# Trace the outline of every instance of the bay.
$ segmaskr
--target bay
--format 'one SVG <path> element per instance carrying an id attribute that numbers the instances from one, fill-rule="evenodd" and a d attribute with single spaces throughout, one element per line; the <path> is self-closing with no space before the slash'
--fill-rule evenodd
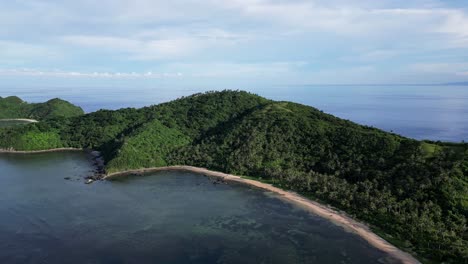
<path id="1" fill-rule="evenodd" d="M 94 170 L 86 154 L 76 153 L 51 153 L 20 155 L 4 154 L 0 155 L 0 247 L 0 263 L 18 264 L 23 263 L 97 263 L 104 264 L 127 263 L 354 263 L 391 263 L 391 259 L 359 237 L 328 221 L 285 202 L 274 194 L 237 184 L 215 184 L 207 177 L 187 172 L 162 172 L 142 177 L 128 177 L 113 181 L 99 181 L 89 185 L 84 184 L 84 178 Z"/>

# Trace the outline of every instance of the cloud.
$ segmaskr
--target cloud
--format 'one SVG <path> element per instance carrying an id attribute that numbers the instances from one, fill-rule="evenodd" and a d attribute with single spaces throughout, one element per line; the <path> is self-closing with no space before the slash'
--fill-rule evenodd
<path id="1" fill-rule="evenodd" d="M 4 41 L 0 40 L 0 62 L 4 64 L 22 64 L 27 63 L 31 60 L 41 58 L 44 60 L 56 59 L 61 57 L 63 55 L 57 50 L 52 47 L 41 45 L 30 44 L 21 42 L 13 41 Z"/>
<path id="2" fill-rule="evenodd" d="M 272 76 L 291 81 L 295 78 L 308 79 L 311 75 L 319 82 L 333 82 L 338 78 L 365 82 L 366 78 L 385 78 L 390 70 L 393 76 L 387 80 L 392 81 L 407 71 L 421 80 L 424 73 L 464 77 L 468 69 L 454 64 L 465 59 L 468 46 L 468 21 L 467 4 L 454 5 L 447 1 L 433 0 L 327 0 L 204 0 L 135 0 L 29 1 L 13 0 L 0 2 L 0 44 L 0 61 L 4 67 L 15 68 L 25 67 L 37 69 L 49 68 L 80 69 L 89 72 L 106 70 L 115 72 L 120 71 L 129 73 L 146 69 L 154 69 L 158 72 L 180 72 L 201 76 L 251 76 L 271 80 Z M 424 65 L 416 63 L 431 61 L 438 65 Z M 73 75 L 65 71 L 63 75 Z M 301 62 L 305 65 L 298 65 L 294 63 Z"/>
<path id="3" fill-rule="evenodd" d="M 391 35 L 431 33 L 443 33 L 455 39 L 462 37 L 464 42 L 468 34 L 468 16 L 463 10 L 437 7 L 420 4 L 421 7 L 385 7 L 392 1 L 380 1 L 381 6 L 370 5 L 368 1 L 315 1 L 311 0 L 303 1 L 292 0 L 282 1 L 254 0 L 234 0 L 221 3 L 224 8 L 237 10 L 246 16 L 273 23 L 280 26 L 284 26 L 290 29 L 306 31 L 319 31 L 344 35 L 366 36 L 370 34 L 374 35 Z"/>
<path id="4" fill-rule="evenodd" d="M 459 10 L 445 10 L 446 18 L 440 26 L 436 28 L 436 31 L 443 33 L 452 35 L 454 39 L 451 39 L 451 43 L 456 47 L 461 47 L 468 48 L 468 16 L 463 12 Z"/>
<path id="5" fill-rule="evenodd" d="M 415 63 L 417 64 L 412 64 L 408 67 L 410 70 L 425 73 L 446 73 L 456 75 L 458 75 L 463 72 L 468 71 L 468 63 Z"/>
<path id="6" fill-rule="evenodd" d="M 467 35 L 467 13 L 462 9 L 452 8 L 442 5 L 440 1 L 408 1 L 416 4 L 409 4 L 404 1 L 385 0 L 379 1 L 344 1 L 332 0 L 328 1 L 308 0 L 228 0 L 224 1 L 214 0 L 201 1 L 189 0 L 174 0 L 169 2 L 160 0 L 103 0 L 98 2 L 89 0 L 77 1 L 65 1 L 56 2 L 46 1 L 13 1 L 1 4 L 0 19 L 4 24 L 17 25 L 31 24 L 31 20 L 45 29 L 53 29 L 63 25 L 65 29 L 71 30 L 82 29 L 79 25 L 91 23 L 100 31 L 113 31 L 113 27 L 131 30 L 132 27 L 177 24 L 190 27 L 201 25 L 228 28 L 234 25 L 260 27 L 270 24 L 277 26 L 282 26 L 290 30 L 297 29 L 326 31 L 341 34 L 360 34 L 379 33 L 383 30 L 440 32 L 452 35 Z M 48 16 L 42 15 L 49 9 Z"/>
<path id="7" fill-rule="evenodd" d="M 380 49 L 372 50 L 368 50 L 362 51 L 362 49 L 363 48 L 359 49 L 351 55 L 348 55 L 341 58 L 341 60 L 348 62 L 374 62 L 385 61 L 396 58 L 399 56 L 403 56 L 401 55 L 408 52 L 403 50 Z"/>
<path id="8" fill-rule="evenodd" d="M 63 25 L 63 30 L 82 30 L 81 26 L 90 23 L 99 31 L 115 32 L 112 27 L 128 30 L 143 26 L 179 24 L 181 27 L 190 28 L 202 25 L 210 27 L 217 26 L 226 29 L 235 26 L 264 28 L 268 26 L 286 31 L 299 30 L 323 31 L 346 35 L 353 34 L 359 35 L 389 33 L 408 32 L 419 33 L 423 32 L 442 33 L 454 36 L 466 36 L 468 24 L 468 16 L 464 10 L 444 6 L 437 1 L 410 1 L 416 3 L 411 5 L 401 1 L 388 0 L 376 1 L 342 1 L 332 0 L 328 1 L 308 0 L 209 0 L 205 1 L 185 0 L 162 1 L 154 0 L 108 0 L 98 1 L 85 0 L 80 2 L 70 1 L 48 2 L 44 1 L 24 2 L 16 1 L 6 4 L 2 4 L 1 21 L 10 24 L 24 25 L 33 21 L 46 29 L 53 29 Z M 52 10 L 48 16 L 43 15 L 46 10 Z"/>
<path id="9" fill-rule="evenodd" d="M 76 46 L 87 48 L 95 48 L 105 52 L 122 52 L 128 54 L 130 59 L 141 60 L 155 60 L 167 58 L 173 58 L 191 54 L 196 50 L 200 48 L 200 43 L 198 43 L 192 39 L 188 38 L 161 39 L 151 40 L 145 40 L 108 36 L 95 36 L 79 35 L 77 36 L 66 36 L 62 38 L 66 43 Z"/>
<path id="10" fill-rule="evenodd" d="M 119 78 L 117 79 L 126 78 L 157 78 L 155 79 L 164 78 L 179 78 L 183 76 L 182 73 L 158 73 L 150 71 L 142 73 L 132 72 L 79 72 L 75 71 L 51 70 L 46 70 L 30 69 L 24 68 L 22 69 L 0 69 L 0 76 L 18 76 L 41 77 L 47 77 L 88 78 Z"/>
<path id="11" fill-rule="evenodd" d="M 20 76 L 43 77 L 61 77 L 84 78 L 144 78 L 148 79 L 169 78 L 211 78 L 234 77 L 276 76 L 279 74 L 285 74 L 292 73 L 296 70 L 305 67 L 308 63 L 299 61 L 293 61 L 289 62 L 245 63 L 213 62 L 215 63 L 171 63 L 160 66 L 160 71 L 130 72 L 89 72 L 67 71 L 57 69 L 51 70 L 45 70 L 24 68 L 12 69 L 0 69 L 0 76 Z"/>
<path id="12" fill-rule="evenodd" d="M 127 54 L 131 60 L 147 60 L 176 59 L 192 55 L 204 50 L 222 47 L 232 46 L 248 39 L 247 35 L 239 35 L 215 28 L 216 29 L 197 30 L 190 32 L 180 32 L 180 29 L 173 30 L 165 29 L 139 32 L 130 37 L 107 36 L 91 35 L 71 35 L 60 37 L 65 44 L 87 48 L 94 48 L 106 52 L 121 52 Z"/>
<path id="13" fill-rule="evenodd" d="M 295 72 L 296 70 L 307 66 L 308 62 L 298 61 L 293 61 L 289 62 L 268 62 L 246 63 L 233 63 L 225 62 L 203 63 L 175 63 L 167 65 L 165 69 L 172 70 L 178 70 L 184 72 L 190 73 L 190 76 L 195 77 L 207 77 L 211 78 L 228 77 L 245 77 L 272 76 L 276 76 Z"/>
<path id="14" fill-rule="evenodd" d="M 434 82 L 438 83 L 451 82 L 466 81 L 468 76 L 468 63 L 463 62 L 459 62 L 447 63 L 440 62 L 436 63 L 420 63 L 412 64 L 402 69 L 407 70 L 402 74 L 412 74 L 413 78 L 417 78 L 423 80 L 423 83 L 427 83 Z"/>

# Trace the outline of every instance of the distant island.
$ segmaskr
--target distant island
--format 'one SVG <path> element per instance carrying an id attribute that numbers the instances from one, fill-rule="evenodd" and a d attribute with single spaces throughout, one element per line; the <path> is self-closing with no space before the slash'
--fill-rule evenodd
<path id="1" fill-rule="evenodd" d="M 453 82 L 451 83 L 446 83 L 442 85 L 445 85 L 460 86 L 468 86 L 468 82 Z"/>
<path id="2" fill-rule="evenodd" d="M 114 111 L 102 110 L 85 115 L 78 109 L 59 99 L 54 99 L 62 108 L 60 116 L 56 111 L 42 112 L 31 106 L 24 107 L 18 99 L 1 99 L 0 105 L 5 105 L 4 100 L 8 101 L 7 107 L 0 107 L 0 118 L 34 118 L 42 121 L 22 126 L 0 128 L 0 148 L 19 151 L 32 151 L 67 148 L 100 150 L 105 161 L 106 174 L 110 175 L 131 170 L 181 165 L 200 167 L 231 174 L 242 175 L 288 190 L 293 190 L 311 199 L 326 202 L 371 225 L 375 232 L 396 245 L 417 254 L 419 258 L 451 263 L 464 263 L 468 257 L 467 223 L 468 209 L 468 144 L 419 141 L 338 118 L 311 107 L 290 102 L 276 102 L 242 91 L 223 91 L 197 94 L 161 104 L 138 109 L 127 108 Z"/>
<path id="3" fill-rule="evenodd" d="M 82 115 L 85 113 L 81 108 L 61 99 L 53 99 L 43 103 L 28 103 L 16 96 L 4 97 L 0 97 L 0 120 L 11 120 L 15 119 L 32 120 L 42 120 L 63 117 L 70 117 Z"/>

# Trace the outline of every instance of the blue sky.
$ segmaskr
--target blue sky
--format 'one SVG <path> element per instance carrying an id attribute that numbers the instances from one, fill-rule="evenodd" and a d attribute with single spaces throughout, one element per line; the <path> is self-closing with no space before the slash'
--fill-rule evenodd
<path id="1" fill-rule="evenodd" d="M 8 87 L 41 86 L 103 86 L 126 85 L 140 86 L 175 85 L 191 85 L 235 88 L 248 85 L 409 83 L 431 83 L 468 81 L 468 5 L 467 1 L 410 0 L 306 0 L 173 0 L 169 1 L 149 0 L 84 0 L 78 1 L 10 0 L 0 2 L 0 91 Z"/>

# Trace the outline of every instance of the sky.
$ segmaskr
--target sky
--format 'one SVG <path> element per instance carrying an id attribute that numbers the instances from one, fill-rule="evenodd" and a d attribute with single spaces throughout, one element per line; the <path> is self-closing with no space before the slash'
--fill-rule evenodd
<path id="1" fill-rule="evenodd" d="M 99 0 L 10 0 L 0 2 L 0 92 L 16 87 L 75 86 L 87 87 L 100 86 L 196 86 L 238 88 L 249 85 L 361 84 L 420 84 L 468 81 L 468 1 L 462 0 L 261 0 Z"/>

